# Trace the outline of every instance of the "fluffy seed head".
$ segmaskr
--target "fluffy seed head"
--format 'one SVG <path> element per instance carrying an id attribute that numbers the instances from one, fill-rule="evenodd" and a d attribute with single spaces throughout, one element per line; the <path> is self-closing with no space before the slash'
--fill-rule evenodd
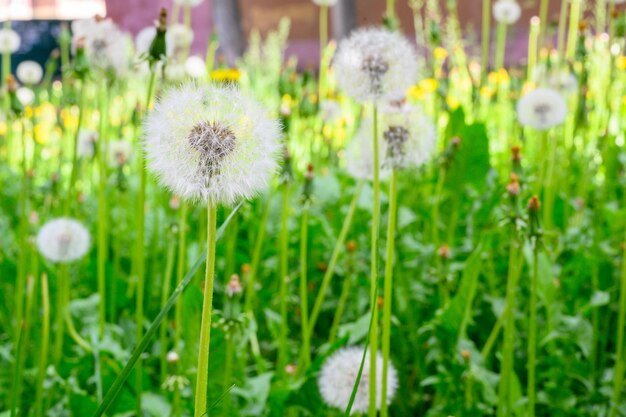
<path id="1" fill-rule="evenodd" d="M 136 35 L 135 40 L 135 48 L 138 55 L 147 54 L 150 48 L 151 44 L 154 39 L 156 35 L 156 26 L 148 26 L 143 29 Z"/>
<path id="2" fill-rule="evenodd" d="M 199 86 L 189 83 L 167 92 L 157 104 L 146 120 L 143 142 L 149 167 L 159 178 L 162 184 L 181 197 L 190 200 L 217 203 L 233 203 L 241 199 L 250 198 L 267 185 L 277 166 L 277 158 L 280 148 L 280 126 L 278 122 L 268 117 L 266 110 L 256 102 L 231 86 Z"/>
<path id="3" fill-rule="evenodd" d="M 507 25 L 511 25 L 517 22 L 521 16 L 521 8 L 516 0 L 497 0 L 493 5 L 493 14 L 494 18 L 497 22 L 502 23 Z"/>
<path id="4" fill-rule="evenodd" d="M 558 92 L 552 89 L 544 88 L 538 88 L 528 93 L 521 98 L 517 105 L 517 113 L 519 121 L 523 126 L 527 126 L 539 130 L 546 130 L 563 123 L 567 115 L 567 104 L 565 98 Z"/>
<path id="5" fill-rule="evenodd" d="M 74 261 L 83 257 L 88 251 L 90 244 L 90 235 L 86 228 L 76 220 L 68 218 L 59 218 L 47 222 L 39 231 L 36 240 L 39 251 L 48 260 L 55 263 L 65 263 Z"/>
<path id="6" fill-rule="evenodd" d="M 205 77 L 207 73 L 206 70 L 206 65 L 204 59 L 198 56 L 191 56 L 186 59 L 184 66 L 186 74 L 190 77 L 196 79 Z"/>
<path id="7" fill-rule="evenodd" d="M 194 38 L 194 32 L 189 28 L 183 24 L 176 23 L 168 27 L 166 34 L 166 39 L 167 55 L 170 57 L 178 56 L 191 44 Z"/>
<path id="8" fill-rule="evenodd" d="M 194 7 L 199 5 L 205 0 L 174 0 L 175 3 L 182 5 L 189 5 L 190 7 Z"/>
<path id="9" fill-rule="evenodd" d="M 82 129 L 79 134 L 78 137 L 77 152 L 79 157 L 84 158 L 92 158 L 95 153 L 95 144 L 99 136 L 97 131 L 89 129 Z"/>
<path id="10" fill-rule="evenodd" d="M 9 28 L 0 28 L 0 53 L 14 53 L 20 48 L 21 42 L 21 38 L 17 32 Z"/>
<path id="11" fill-rule="evenodd" d="M 90 65 L 99 70 L 111 72 L 115 74 L 124 74 L 128 68 L 129 61 L 128 46 L 128 41 L 126 36 L 111 19 L 97 18 L 79 20 L 72 22 L 72 41 L 74 49 L 80 44 L 84 46 L 86 55 Z"/>
<path id="12" fill-rule="evenodd" d="M 345 90 L 347 94 L 360 102 L 393 100 L 402 97 L 406 91 L 416 80 L 418 68 L 418 59 L 414 49 L 405 37 L 396 32 L 391 32 L 382 28 L 364 28 L 353 32 L 350 37 L 342 41 L 339 45 L 334 63 L 334 68 L 339 86 Z"/>
<path id="13" fill-rule="evenodd" d="M 24 84 L 29 85 L 33 85 L 37 84 L 42 80 L 43 76 L 43 70 L 41 66 L 36 62 L 31 60 L 27 60 L 22 62 L 17 66 L 16 73 L 18 79 Z"/>
<path id="14" fill-rule="evenodd" d="M 373 123 L 371 119 L 363 119 L 354 137 L 348 145 L 345 152 L 346 164 L 346 168 L 349 174 L 355 179 L 360 180 L 373 181 L 374 162 L 373 141 Z M 380 178 L 388 177 L 389 171 L 386 166 L 382 165 L 382 157 L 379 160 L 380 169 L 379 174 Z M 379 150 L 379 155 L 383 155 Z"/>
<path id="15" fill-rule="evenodd" d="M 330 406 L 343 410 L 347 408 L 359 369 L 363 353 L 363 348 L 357 347 L 349 347 L 338 350 L 326 360 L 318 376 L 318 386 L 324 402 Z M 362 374 L 351 413 L 363 413 L 367 412 L 369 405 L 370 365 L 369 351 L 366 356 Z M 394 367 L 389 362 L 387 385 L 387 401 L 390 403 L 396 391 L 398 383 L 397 373 Z M 378 352 L 376 359 L 376 376 L 377 408 L 380 408 L 381 402 L 383 356 Z"/>
<path id="16" fill-rule="evenodd" d="M 110 143 L 108 147 L 109 155 L 109 164 L 114 167 L 122 167 L 130 161 L 132 157 L 133 153 L 133 148 L 131 143 L 125 140 L 118 140 Z"/>
<path id="17" fill-rule="evenodd" d="M 16 95 L 18 99 L 23 106 L 29 106 L 33 104 L 35 100 L 35 93 L 30 88 L 26 87 L 19 87 L 16 92 Z"/>
<path id="18" fill-rule="evenodd" d="M 312 0 L 314 4 L 318 5 L 319 6 L 323 6 L 330 7 L 335 6 L 338 2 L 338 0 Z"/>

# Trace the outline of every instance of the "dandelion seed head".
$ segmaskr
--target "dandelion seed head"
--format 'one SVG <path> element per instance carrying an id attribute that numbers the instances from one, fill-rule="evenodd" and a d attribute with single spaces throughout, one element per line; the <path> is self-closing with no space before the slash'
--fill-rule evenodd
<path id="1" fill-rule="evenodd" d="M 108 19 L 97 18 L 77 20 L 72 23 L 72 43 L 74 50 L 79 43 L 83 43 L 88 61 L 95 68 L 102 71 L 111 71 L 118 75 L 122 75 L 127 71 L 129 63 L 129 42 L 127 37 L 112 20 Z"/>
<path id="2" fill-rule="evenodd" d="M 168 27 L 166 34 L 166 38 L 167 56 L 172 57 L 178 55 L 186 49 L 193 42 L 194 36 L 194 32 L 189 28 L 183 24 L 176 23 Z"/>
<path id="3" fill-rule="evenodd" d="M 80 158 L 85 158 L 89 159 L 93 157 L 95 153 L 95 145 L 99 135 L 97 131 L 90 129 L 82 129 L 78 136 L 77 153 Z"/>
<path id="4" fill-rule="evenodd" d="M 338 3 L 338 0 L 312 0 L 314 4 L 318 5 L 319 6 L 333 7 L 334 6 Z"/>
<path id="5" fill-rule="evenodd" d="M 27 106 L 28 106 L 32 105 L 35 101 L 36 96 L 32 89 L 31 89 L 27 87 L 19 87 L 16 91 L 16 95 L 18 99 L 22 105 Z"/>
<path id="6" fill-rule="evenodd" d="M 131 143 L 125 140 L 119 140 L 110 142 L 108 146 L 109 158 L 109 162 L 110 166 L 117 167 L 122 167 L 128 163 L 129 163 L 132 158 L 133 154 L 133 147 Z"/>
<path id="7" fill-rule="evenodd" d="M 9 28 L 4 27 L 0 29 L 0 53 L 14 53 L 20 48 L 21 42 L 21 38 L 17 32 Z"/>
<path id="8" fill-rule="evenodd" d="M 90 235 L 86 228 L 79 222 L 70 218 L 59 218 L 46 222 L 39 231 L 36 240 L 37 246 L 43 257 L 52 262 L 57 263 L 65 263 L 75 261 L 83 257 L 88 251 L 90 244 Z"/>
<path id="9" fill-rule="evenodd" d="M 197 86 L 191 82 L 166 92 L 147 118 L 143 140 L 149 168 L 159 177 L 161 183 L 177 195 L 188 200 L 230 204 L 242 199 L 249 199 L 266 186 L 277 169 L 277 158 L 280 152 L 280 124 L 268 116 L 266 110 L 253 100 L 231 86 Z"/>
<path id="10" fill-rule="evenodd" d="M 356 133 L 348 145 L 345 152 L 346 164 L 346 168 L 349 174 L 354 178 L 358 180 L 373 181 L 374 162 L 373 141 L 373 123 L 371 119 L 363 119 Z M 386 178 L 389 174 L 389 170 L 385 166 L 380 166 L 379 175 L 381 179 Z M 383 162 L 381 157 L 378 162 Z"/>
<path id="11" fill-rule="evenodd" d="M 206 65 L 204 59 L 198 56 L 191 56 L 186 59 L 184 66 L 186 74 L 192 78 L 196 79 L 205 77 L 207 73 L 206 69 Z"/>
<path id="12" fill-rule="evenodd" d="M 415 50 L 406 38 L 398 33 L 379 28 L 364 28 L 354 32 L 339 44 L 333 65 L 339 86 L 349 95 L 360 102 L 393 100 L 403 96 L 405 91 L 415 83 L 418 70 L 418 60 Z"/>
<path id="13" fill-rule="evenodd" d="M 322 367 L 318 376 L 318 385 L 323 401 L 330 406 L 342 410 L 347 408 L 358 373 L 363 355 L 363 348 L 357 347 L 349 347 L 340 349 L 327 359 Z M 370 363 L 368 351 L 365 360 L 363 370 L 351 412 L 352 414 L 368 412 L 369 404 Z M 387 382 L 387 402 L 390 403 L 394 396 L 398 385 L 397 372 L 390 361 L 388 369 Z M 382 355 L 378 353 L 376 359 L 376 375 L 377 409 L 381 404 L 382 380 L 382 370 L 383 364 Z"/>
<path id="14" fill-rule="evenodd" d="M 497 22 L 502 23 L 507 25 L 511 25 L 515 23 L 520 19 L 521 15 L 521 8 L 519 4 L 516 0 L 497 0 L 493 5 L 493 14 L 494 18 Z"/>
<path id="15" fill-rule="evenodd" d="M 37 84 L 42 80 L 43 76 L 43 70 L 41 66 L 36 62 L 31 60 L 27 60 L 22 62 L 17 66 L 16 71 L 17 78 L 24 84 L 29 85 L 33 85 Z"/>
<path id="16" fill-rule="evenodd" d="M 157 31 L 155 26 L 148 26 L 143 29 L 136 35 L 135 40 L 135 48 L 138 55 L 144 54 L 148 54 L 152 42 L 156 36 Z"/>
<path id="17" fill-rule="evenodd" d="M 520 124 L 524 126 L 531 127 L 538 130 L 546 130 L 564 123 L 568 111 L 566 101 L 562 94 L 555 90 L 547 88 L 538 88 L 526 94 L 518 101 L 517 108 L 517 113 Z"/>

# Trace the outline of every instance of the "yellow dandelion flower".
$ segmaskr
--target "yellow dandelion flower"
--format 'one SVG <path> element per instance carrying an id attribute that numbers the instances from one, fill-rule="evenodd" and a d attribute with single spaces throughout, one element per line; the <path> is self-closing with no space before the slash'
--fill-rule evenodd
<path id="1" fill-rule="evenodd" d="M 415 85 L 410 88 L 407 92 L 407 96 L 415 100 L 419 100 L 423 98 L 424 97 L 424 93 L 422 89 L 419 85 Z"/>
<path id="2" fill-rule="evenodd" d="M 494 95 L 494 91 L 491 87 L 487 86 L 485 86 L 480 89 L 480 93 L 481 97 L 486 98 L 490 98 Z"/>
<path id="3" fill-rule="evenodd" d="M 7 126 L 5 122 L 0 122 L 0 136 L 5 136 L 7 131 Z"/>
<path id="4" fill-rule="evenodd" d="M 436 91 L 438 86 L 438 82 L 436 79 L 432 78 L 429 78 L 422 80 L 419 85 L 427 95 Z"/>
<path id="5" fill-rule="evenodd" d="M 433 54 L 435 58 L 436 59 L 442 61 L 446 59 L 448 55 L 448 54 L 445 48 L 439 47 L 438 47 L 434 49 Z"/>
<path id="6" fill-rule="evenodd" d="M 616 59 L 617 68 L 620 70 L 626 70 L 626 56 L 621 56 Z"/>
<path id="7" fill-rule="evenodd" d="M 455 110 L 456 109 L 460 106 L 460 102 L 457 98 L 452 96 L 448 96 L 447 99 L 447 103 L 451 110 Z"/>

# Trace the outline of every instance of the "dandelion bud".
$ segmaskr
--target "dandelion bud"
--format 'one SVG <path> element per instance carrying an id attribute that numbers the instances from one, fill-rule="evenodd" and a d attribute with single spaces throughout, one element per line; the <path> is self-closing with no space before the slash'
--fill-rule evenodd
<path id="1" fill-rule="evenodd" d="M 581 20 L 579 23 L 579 24 L 578 28 L 581 33 L 586 31 L 588 27 L 588 24 L 586 20 Z"/>
<path id="2" fill-rule="evenodd" d="M 302 200 L 304 204 L 309 204 L 312 196 L 313 188 L 314 168 L 312 164 L 308 164 L 305 176 L 305 182 L 304 184 Z"/>
<path id="3" fill-rule="evenodd" d="M 521 147 L 517 146 L 513 146 L 511 150 L 512 155 L 512 159 L 513 165 L 519 165 L 521 162 Z"/>
<path id="4" fill-rule="evenodd" d="M 357 244 L 355 240 L 351 240 L 347 242 L 346 246 L 346 250 L 350 253 L 354 253 L 357 249 Z"/>
<path id="5" fill-rule="evenodd" d="M 236 295 L 241 294 L 242 290 L 242 288 L 240 280 L 238 275 L 237 274 L 233 274 L 230 279 L 227 285 L 226 290 L 227 295 L 232 298 L 232 297 Z"/>
<path id="6" fill-rule="evenodd" d="M 529 200 L 528 207 L 527 205 L 529 212 L 538 212 L 540 209 L 541 204 L 540 203 L 538 196 L 534 196 Z"/>
<path id="7" fill-rule="evenodd" d="M 285 372 L 289 375 L 295 375 L 297 371 L 297 369 L 296 365 L 292 364 L 289 364 L 285 366 Z"/>
<path id="8" fill-rule="evenodd" d="M 507 188 L 507 192 L 511 197 L 515 197 L 519 195 L 521 191 L 521 189 L 518 176 L 514 173 L 511 173 L 509 185 L 508 183 Z"/>
<path id="9" fill-rule="evenodd" d="M 448 245 L 446 244 L 444 244 L 439 248 L 438 253 L 439 257 L 440 257 L 445 260 L 449 259 L 450 257 L 450 249 Z"/>
<path id="10" fill-rule="evenodd" d="M 175 351 L 169 351 L 166 356 L 166 359 L 168 363 L 173 364 L 177 363 L 179 360 L 179 354 Z"/>
<path id="11" fill-rule="evenodd" d="M 246 263 L 242 265 L 241 269 L 241 273 L 245 275 L 246 274 L 250 273 L 251 269 L 251 265 L 247 263 Z"/>
<path id="12" fill-rule="evenodd" d="M 151 66 L 165 58 L 167 52 L 166 43 L 167 17 L 167 11 L 165 8 L 161 8 L 159 18 L 156 29 L 156 34 L 150 45 L 149 50 L 149 61 Z"/>
<path id="13" fill-rule="evenodd" d="M 462 358 L 463 356 L 464 361 L 469 362 L 471 355 L 471 353 L 467 350 L 463 350 L 461 353 Z"/>
<path id="14" fill-rule="evenodd" d="M 377 297 L 377 305 L 379 309 L 383 309 L 382 308 L 384 304 L 384 298 L 382 296 L 378 296 L 380 297 Z"/>
<path id="15" fill-rule="evenodd" d="M 529 218 L 529 235 L 533 238 L 537 239 L 541 237 L 541 226 L 540 209 L 541 205 L 538 196 L 534 195 L 529 201 L 527 206 Z"/>
<path id="16" fill-rule="evenodd" d="M 317 267 L 318 271 L 322 272 L 326 272 L 328 266 L 325 262 L 321 262 L 317 264 Z"/>
<path id="17" fill-rule="evenodd" d="M 175 195 L 171 197 L 169 201 L 169 205 L 170 209 L 174 210 L 178 210 L 180 206 L 180 198 L 177 196 Z"/>

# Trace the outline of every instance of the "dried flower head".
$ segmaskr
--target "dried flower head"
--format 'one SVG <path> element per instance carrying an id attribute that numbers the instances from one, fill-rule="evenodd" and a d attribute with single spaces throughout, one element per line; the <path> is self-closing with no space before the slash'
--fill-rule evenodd
<path id="1" fill-rule="evenodd" d="M 171 189 L 176 194 L 185 199 L 216 203 L 232 203 L 238 200 L 250 198 L 267 185 L 277 168 L 277 157 L 281 148 L 279 142 L 281 131 L 279 123 L 270 117 L 262 106 L 233 87 L 225 86 L 199 86 L 189 83 L 168 91 L 157 104 L 146 120 L 143 142 L 150 170 L 157 174 L 162 184 Z"/>
<path id="2" fill-rule="evenodd" d="M 90 244 L 90 234 L 84 226 L 76 220 L 68 218 L 59 218 L 46 222 L 37 234 L 37 246 L 41 255 L 53 263 L 63 263 L 75 261 L 83 257 L 88 251 Z"/>
<path id="3" fill-rule="evenodd" d="M 403 97 L 406 90 L 415 83 L 418 70 L 418 60 L 415 50 L 405 37 L 397 32 L 391 32 L 382 28 L 364 28 L 356 31 L 340 43 L 334 61 L 334 67 L 338 83 L 347 93 L 359 102 L 377 101 L 388 101 Z"/>
<path id="4" fill-rule="evenodd" d="M 517 22 L 521 16 L 521 8 L 516 0 L 497 0 L 493 5 L 493 14 L 494 18 L 497 22 L 502 23 L 507 25 L 511 25 Z"/>
<path id="5" fill-rule="evenodd" d="M 42 80 L 43 76 L 43 70 L 41 66 L 36 62 L 31 60 L 22 61 L 17 67 L 16 72 L 17 78 L 24 84 L 29 85 L 33 85 L 37 84 Z"/>
<path id="6" fill-rule="evenodd" d="M 21 42 L 21 38 L 17 32 L 9 28 L 4 27 L 0 29 L 0 53 L 7 53 L 11 54 L 16 52 L 20 48 Z"/>
<path id="7" fill-rule="evenodd" d="M 320 371 L 318 378 L 318 386 L 323 400 L 328 405 L 342 410 L 346 409 L 350 399 L 360 366 L 363 354 L 363 348 L 357 347 L 350 347 L 340 349 L 327 359 Z M 369 405 L 370 363 L 368 351 L 365 360 L 363 370 L 351 412 L 352 414 L 367 412 Z M 394 367 L 389 362 L 387 385 L 387 401 L 390 403 L 396 391 L 398 383 L 397 373 Z M 383 356 L 378 352 L 376 360 L 376 377 L 377 407 L 380 408 L 381 402 Z"/>
<path id="8" fill-rule="evenodd" d="M 519 121 L 522 125 L 534 128 L 540 130 L 546 130 L 563 123 L 567 115 L 567 104 L 565 98 L 558 92 L 554 90 L 545 88 L 538 88 L 528 93 L 521 98 L 517 105 L 517 113 Z"/>

